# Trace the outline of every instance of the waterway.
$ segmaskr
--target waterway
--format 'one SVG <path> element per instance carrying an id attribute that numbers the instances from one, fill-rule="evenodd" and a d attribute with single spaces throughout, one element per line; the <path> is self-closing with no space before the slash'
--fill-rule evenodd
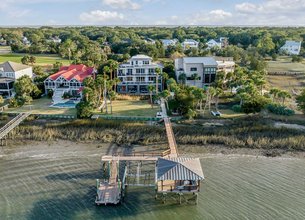
<path id="1" fill-rule="evenodd" d="M 174 201 L 168 200 L 166 205 L 154 200 L 154 188 L 129 188 L 125 202 L 119 206 L 96 207 L 94 203 L 96 190 L 95 185 L 95 179 L 100 177 L 100 156 L 108 151 L 107 147 L 84 144 L 67 144 L 65 147 L 62 143 L 57 145 L 37 144 L 30 146 L 7 147 L 0 149 L 0 219 L 41 219 L 45 220 L 64 219 L 157 219 L 161 220 L 178 219 L 298 219 L 305 219 L 305 159 L 295 158 L 270 158 L 250 156 L 224 155 L 204 155 L 201 160 L 206 178 L 199 197 L 198 205 L 179 205 Z"/>

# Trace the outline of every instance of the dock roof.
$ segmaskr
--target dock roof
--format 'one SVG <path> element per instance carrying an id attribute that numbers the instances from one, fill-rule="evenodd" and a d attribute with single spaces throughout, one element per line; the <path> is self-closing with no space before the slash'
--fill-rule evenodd
<path id="1" fill-rule="evenodd" d="M 195 181 L 204 179 L 204 176 L 200 162 L 201 161 L 197 158 L 184 158 L 178 157 L 180 158 L 169 158 L 171 159 L 158 158 L 157 167 L 157 181 L 166 180 L 191 180 Z"/>

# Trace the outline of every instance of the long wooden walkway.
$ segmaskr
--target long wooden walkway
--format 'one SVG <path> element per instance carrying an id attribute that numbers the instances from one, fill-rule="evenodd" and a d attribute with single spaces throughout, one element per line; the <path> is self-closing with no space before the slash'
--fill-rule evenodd
<path id="1" fill-rule="evenodd" d="M 169 147 L 171 152 L 170 153 L 170 157 L 178 157 L 178 153 L 177 146 L 175 138 L 171 124 L 171 122 L 168 116 L 167 115 L 167 111 L 165 106 L 165 102 L 164 99 L 161 99 L 161 108 L 163 116 L 163 118 L 166 130 Z"/>
<path id="2" fill-rule="evenodd" d="M 0 129 L 0 140 L 4 138 L 7 134 L 15 128 L 24 120 L 31 114 L 29 113 L 20 113 L 20 114 L 16 116 L 16 117 L 11 120 L 5 125 L 1 128 Z"/>

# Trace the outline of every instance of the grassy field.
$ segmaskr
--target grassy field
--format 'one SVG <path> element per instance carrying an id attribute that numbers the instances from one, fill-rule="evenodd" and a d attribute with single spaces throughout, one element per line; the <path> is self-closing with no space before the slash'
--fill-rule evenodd
<path id="1" fill-rule="evenodd" d="M 291 57 L 286 57 L 286 56 L 284 57 L 280 57 L 276 60 L 278 61 L 268 61 L 267 63 L 268 65 L 267 70 L 270 72 L 305 72 L 305 63 L 292 63 L 291 61 Z"/>
<path id="2" fill-rule="evenodd" d="M 34 54 L 34 55 L 36 58 L 36 65 L 40 65 L 44 66 L 47 65 L 51 65 L 55 63 L 57 61 L 61 62 L 65 65 L 69 65 L 69 61 L 58 56 L 53 54 Z M 15 54 L 11 53 L 9 54 L 0 54 L 0 63 L 7 61 L 11 61 L 21 63 L 21 59 L 25 54 Z"/>
<path id="3" fill-rule="evenodd" d="M 76 113 L 76 109 L 70 109 L 54 108 L 49 106 L 53 103 L 51 103 L 51 99 L 44 97 L 45 98 L 38 99 L 33 101 L 31 105 L 25 105 L 21 107 L 17 108 L 10 108 L 5 111 L 7 113 L 13 113 L 30 112 L 34 114 L 56 114 L 71 115 L 75 115 Z"/>
<path id="4" fill-rule="evenodd" d="M 304 88 L 305 88 L 305 74 L 303 75 L 277 75 L 268 75 L 267 77 L 270 87 L 274 87 L 278 88 L 283 89 L 292 93 L 292 96 L 295 91 L 297 93 Z"/>
<path id="5" fill-rule="evenodd" d="M 156 112 L 160 111 L 160 110 L 159 106 L 154 106 L 153 110 L 150 104 L 145 100 L 138 101 L 134 100 L 116 100 L 118 101 L 113 101 L 113 116 L 121 116 L 140 117 L 154 117 L 156 116 Z M 94 114 L 101 114 L 103 113 L 98 112 L 94 112 Z M 109 110 L 110 112 L 110 108 L 109 106 Z"/>

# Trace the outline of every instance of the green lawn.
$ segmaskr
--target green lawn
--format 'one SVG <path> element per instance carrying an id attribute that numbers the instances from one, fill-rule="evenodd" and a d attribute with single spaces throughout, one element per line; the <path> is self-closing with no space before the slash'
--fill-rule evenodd
<path id="1" fill-rule="evenodd" d="M 57 55 L 52 54 L 34 54 L 32 55 L 36 57 L 36 64 L 39 65 L 51 65 L 55 63 L 57 61 L 61 62 L 65 65 L 69 65 L 69 61 L 65 59 L 63 59 Z M 0 54 L 0 63 L 8 61 L 16 62 L 21 63 L 21 58 L 27 54 L 22 54 L 10 53 L 8 54 Z"/>
<path id="2" fill-rule="evenodd" d="M 276 60 L 278 61 L 268 61 L 267 63 L 268 65 L 267 70 L 270 72 L 305 72 L 305 63 L 292 63 L 291 61 L 291 57 L 280 57 Z"/>
<path id="3" fill-rule="evenodd" d="M 25 105 L 21 107 L 17 108 L 10 108 L 5 111 L 7 113 L 13 113 L 30 112 L 34 114 L 56 114 L 71 115 L 75 115 L 76 113 L 76 109 L 70 109 L 54 108 L 49 106 L 53 103 L 51 103 L 51 99 L 47 98 L 48 97 L 44 97 L 40 99 L 38 99 L 33 101 L 31 105 Z"/>
<path id="4" fill-rule="evenodd" d="M 113 116 L 121 116 L 140 117 L 154 117 L 156 116 L 156 112 L 160 111 L 160 107 L 158 106 L 154 106 L 153 110 L 147 100 L 140 101 L 130 100 L 116 100 L 118 101 L 113 101 Z M 103 114 L 101 113 L 96 111 L 94 114 Z M 109 107 L 109 112 L 110 110 L 110 105 Z"/>

